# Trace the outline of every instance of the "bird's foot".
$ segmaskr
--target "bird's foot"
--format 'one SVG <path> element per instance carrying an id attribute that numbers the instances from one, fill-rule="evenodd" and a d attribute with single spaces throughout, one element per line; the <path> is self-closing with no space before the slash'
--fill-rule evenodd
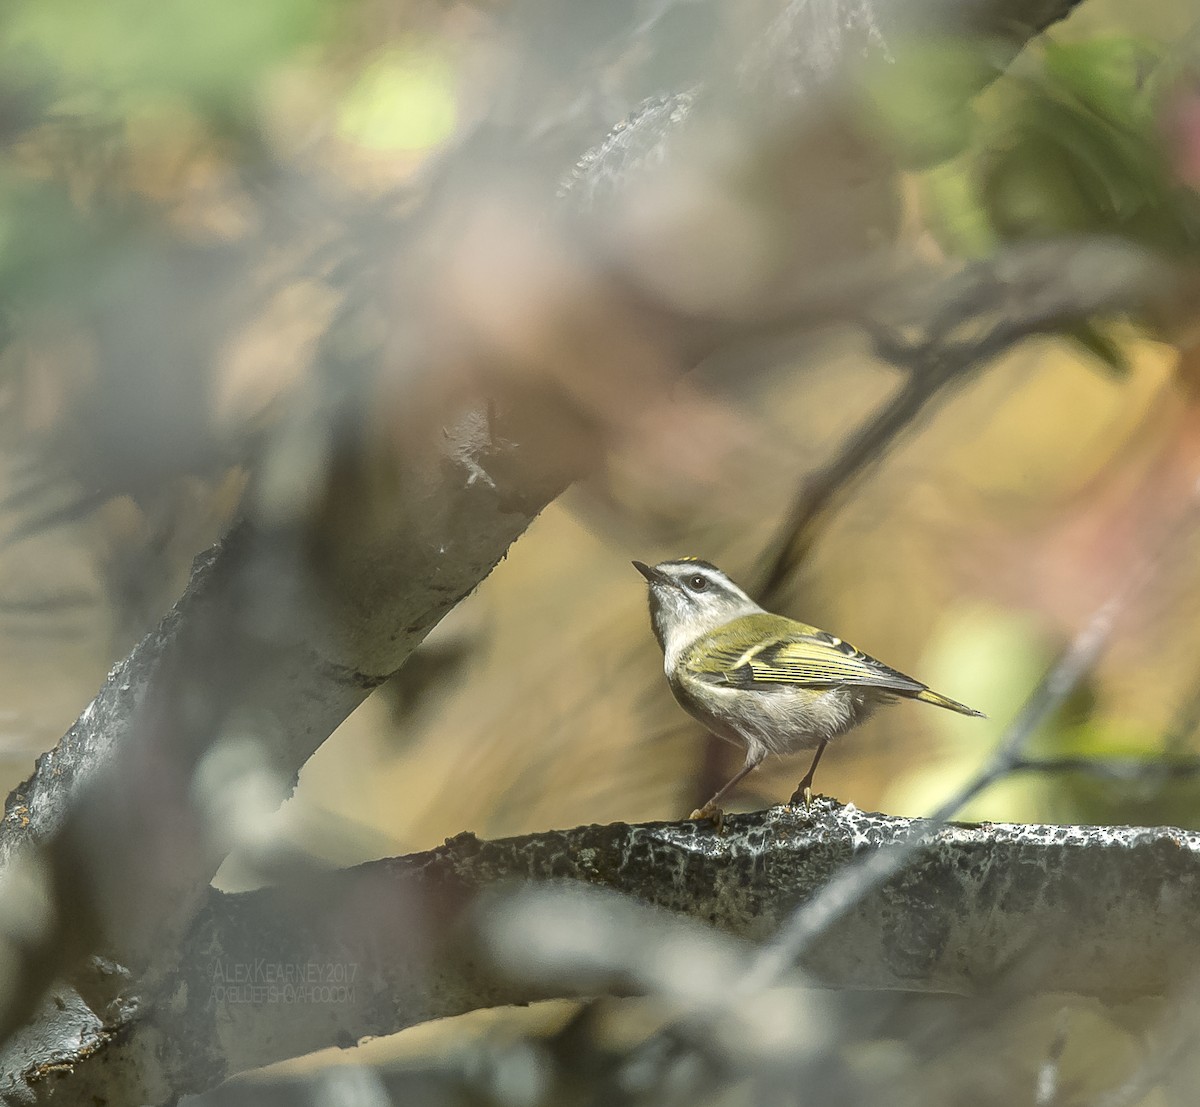
<path id="1" fill-rule="evenodd" d="M 811 808 L 813 795 L 811 787 L 811 782 L 802 781 L 797 787 L 788 801 L 788 806 L 795 807 L 803 805 L 806 810 Z"/>
<path id="2" fill-rule="evenodd" d="M 702 807 L 693 811 L 689 817 L 693 820 L 707 820 L 713 822 L 719 832 L 724 829 L 725 819 L 725 814 L 723 810 L 711 803 L 707 803 Z"/>

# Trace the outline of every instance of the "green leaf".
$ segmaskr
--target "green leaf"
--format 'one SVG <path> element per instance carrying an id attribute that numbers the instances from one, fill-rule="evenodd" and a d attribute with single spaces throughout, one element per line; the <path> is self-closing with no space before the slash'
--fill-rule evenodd
<path id="1" fill-rule="evenodd" d="M 997 240 L 968 159 L 960 157 L 945 162 L 926 171 L 920 178 L 922 191 L 927 201 L 924 205 L 934 226 L 934 232 L 941 241 L 948 243 L 956 255 L 981 257 L 995 249 Z"/>
<path id="2" fill-rule="evenodd" d="M 1171 170 L 1153 109 L 1140 91 L 1149 56 L 1145 47 L 1135 40 L 1107 39 L 1066 46 L 1050 44 L 1026 68 L 1024 74 L 1004 80 L 1003 111 L 984 138 L 978 160 L 981 194 L 989 217 L 1001 238 L 1017 238 L 1070 233 L 1118 234 L 1174 255 L 1200 247 L 1200 195 L 1179 185 Z"/>
<path id="3" fill-rule="evenodd" d="M 9 0 L 0 19 L 0 56 L 7 62 L 33 56 L 56 75 L 63 95 L 83 93 L 106 99 L 140 96 L 165 91 L 222 111 L 245 110 L 244 99 L 268 68 L 317 35 L 332 4 L 327 0 L 147 0 Z"/>
<path id="4" fill-rule="evenodd" d="M 911 41 L 898 45 L 895 64 L 880 65 L 869 71 L 865 85 L 869 112 L 903 163 L 918 169 L 943 162 L 964 150 L 971 140 L 974 124 L 972 98 L 995 75 L 995 66 L 983 44 L 958 40 Z"/>

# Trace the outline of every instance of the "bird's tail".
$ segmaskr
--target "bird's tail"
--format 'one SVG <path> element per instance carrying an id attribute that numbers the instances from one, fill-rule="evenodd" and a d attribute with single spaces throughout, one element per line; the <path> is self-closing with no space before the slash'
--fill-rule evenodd
<path id="1" fill-rule="evenodd" d="M 913 698 L 972 717 L 987 718 L 983 713 L 927 688 L 916 694 Z"/>

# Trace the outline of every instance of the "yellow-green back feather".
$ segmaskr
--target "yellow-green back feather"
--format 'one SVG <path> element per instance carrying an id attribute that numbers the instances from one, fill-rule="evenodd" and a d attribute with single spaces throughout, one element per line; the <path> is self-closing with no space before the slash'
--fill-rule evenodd
<path id="1" fill-rule="evenodd" d="M 738 618 L 702 637 L 682 654 L 680 662 L 694 676 L 709 683 L 766 691 L 792 687 L 813 688 L 862 687 L 921 700 L 969 715 L 980 715 L 977 711 L 928 689 L 926 685 L 886 665 L 836 637 L 817 628 L 763 611 Z"/>

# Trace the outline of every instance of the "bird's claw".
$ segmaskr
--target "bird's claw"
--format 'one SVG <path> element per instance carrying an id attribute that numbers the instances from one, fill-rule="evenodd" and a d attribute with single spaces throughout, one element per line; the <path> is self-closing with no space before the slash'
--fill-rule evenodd
<path id="1" fill-rule="evenodd" d="M 795 807 L 800 806 L 802 803 L 806 810 L 811 808 L 813 796 L 810 784 L 802 783 L 794 792 L 788 801 L 788 806 Z"/>
<path id="2" fill-rule="evenodd" d="M 696 820 L 707 820 L 713 822 L 719 832 L 724 829 L 725 819 L 725 812 L 720 808 L 710 803 L 690 813 L 689 819 Z"/>

